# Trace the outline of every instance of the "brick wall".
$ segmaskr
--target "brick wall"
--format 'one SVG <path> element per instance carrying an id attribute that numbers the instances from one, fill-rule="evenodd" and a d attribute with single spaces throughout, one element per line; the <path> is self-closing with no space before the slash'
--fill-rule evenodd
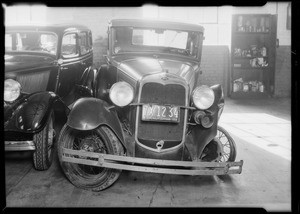
<path id="1" fill-rule="evenodd" d="M 275 67 L 276 65 L 275 71 L 275 75 L 274 96 L 277 97 L 290 97 L 291 95 L 291 47 L 289 46 L 279 46 L 276 50 L 276 62 Z"/>
<path id="2" fill-rule="evenodd" d="M 203 72 L 198 81 L 201 84 L 205 84 L 209 86 L 211 86 L 217 84 L 221 84 L 223 88 L 224 92 L 224 95 L 227 96 L 228 88 L 228 83 L 227 83 L 229 72 L 229 67 L 230 63 L 229 58 L 230 54 L 228 46 L 224 45 L 224 46 L 217 45 L 219 46 L 203 46 L 202 55 L 201 66 L 202 72 Z"/>

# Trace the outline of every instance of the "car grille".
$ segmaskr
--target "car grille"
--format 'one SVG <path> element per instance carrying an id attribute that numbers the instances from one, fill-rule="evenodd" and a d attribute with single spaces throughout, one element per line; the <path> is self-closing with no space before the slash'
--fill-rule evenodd
<path id="1" fill-rule="evenodd" d="M 29 74 L 24 74 L 17 76 L 17 81 L 21 84 L 22 88 L 22 91 L 28 93 L 32 93 L 40 91 L 45 91 L 47 87 L 50 73 L 50 70 L 45 70 L 47 71 L 28 73 Z"/>
<path id="2" fill-rule="evenodd" d="M 169 148 L 176 146 L 181 143 L 183 135 L 185 116 L 185 111 L 182 107 L 180 110 L 180 123 L 156 122 L 142 121 L 141 118 L 142 112 L 142 108 L 140 108 L 137 130 L 137 137 L 139 142 L 144 145 L 151 148 L 156 149 L 156 143 L 162 139 L 164 142 L 163 150 Z M 176 84 L 172 84 L 164 85 L 157 83 L 150 82 L 152 83 L 147 83 L 142 86 L 141 94 L 140 99 L 140 103 L 154 103 L 163 105 L 164 104 L 168 104 L 180 106 L 185 106 L 185 89 L 182 85 Z"/>

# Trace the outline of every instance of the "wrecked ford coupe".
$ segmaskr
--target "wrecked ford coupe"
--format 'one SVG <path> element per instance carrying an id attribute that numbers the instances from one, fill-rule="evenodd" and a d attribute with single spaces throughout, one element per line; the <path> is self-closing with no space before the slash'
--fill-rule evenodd
<path id="1" fill-rule="evenodd" d="M 58 142 L 58 154 L 61 166 L 66 176 L 75 186 L 94 191 L 100 191 L 112 185 L 118 178 L 122 170 L 157 173 L 192 175 L 212 175 L 235 174 L 241 173 L 243 161 L 235 162 L 236 154 L 236 147 L 234 141 L 224 129 L 217 125 L 224 106 L 224 99 L 221 85 L 208 86 L 197 84 L 198 80 L 201 76 L 200 64 L 204 29 L 200 25 L 148 20 L 112 20 L 108 29 L 109 49 L 106 57 L 107 63 L 100 67 L 95 78 L 94 97 L 81 98 L 74 103 L 67 121 L 62 130 Z"/>

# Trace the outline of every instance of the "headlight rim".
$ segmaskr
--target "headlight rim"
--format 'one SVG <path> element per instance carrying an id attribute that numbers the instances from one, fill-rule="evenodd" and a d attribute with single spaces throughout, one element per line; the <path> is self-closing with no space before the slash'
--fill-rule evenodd
<path id="1" fill-rule="evenodd" d="M 115 83 L 114 83 L 109 90 L 109 97 L 112 103 L 117 106 L 119 107 L 123 107 L 127 106 L 133 101 L 134 97 L 134 88 L 128 83 L 124 81 L 119 81 Z M 114 99 L 112 99 L 112 93 L 113 89 L 119 84 L 126 84 L 127 87 L 128 85 L 132 93 L 132 99 L 125 105 L 118 105 L 115 101 L 114 103 Z"/>
<path id="2" fill-rule="evenodd" d="M 198 86 L 193 90 L 191 98 L 192 98 L 193 105 L 198 109 L 201 110 L 206 110 L 210 108 L 213 104 L 215 101 L 215 94 L 212 88 L 206 85 L 201 85 L 199 86 Z M 199 88 L 205 88 L 209 90 L 209 91 L 213 93 L 211 93 L 212 95 L 212 100 L 211 104 L 207 107 L 206 108 L 202 108 L 196 105 L 198 104 L 195 103 L 195 99 L 194 96 L 197 90 L 201 89 Z"/>
<path id="3" fill-rule="evenodd" d="M 7 78 L 6 80 L 5 78 L 4 85 L 4 101 L 8 103 L 12 103 L 16 101 L 20 96 L 21 95 L 22 87 L 20 83 L 18 81 L 11 78 Z M 6 90 L 5 83 L 7 81 L 13 81 L 14 84 L 17 84 L 16 88 L 17 87 L 18 89 L 18 95 L 13 98 L 15 99 L 6 100 L 5 95 Z"/>

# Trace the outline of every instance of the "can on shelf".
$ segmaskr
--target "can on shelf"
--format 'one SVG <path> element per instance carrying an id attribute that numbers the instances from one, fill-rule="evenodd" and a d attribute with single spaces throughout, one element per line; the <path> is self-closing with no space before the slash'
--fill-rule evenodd
<path id="1" fill-rule="evenodd" d="M 248 92 L 249 90 L 249 86 L 246 82 L 246 84 L 243 84 L 243 90 L 244 92 Z"/>
<path id="2" fill-rule="evenodd" d="M 264 91 L 264 85 L 262 83 L 259 87 L 259 91 L 263 93 Z"/>
<path id="3" fill-rule="evenodd" d="M 261 50 L 261 55 L 264 57 L 268 56 L 267 55 L 267 48 L 266 47 L 262 47 Z"/>

